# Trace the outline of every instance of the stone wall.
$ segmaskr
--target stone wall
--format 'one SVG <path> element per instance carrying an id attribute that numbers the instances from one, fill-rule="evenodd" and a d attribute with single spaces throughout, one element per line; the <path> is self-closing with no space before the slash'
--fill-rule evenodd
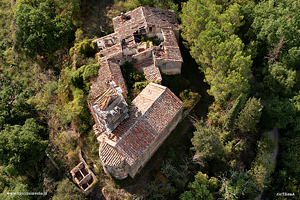
<path id="1" fill-rule="evenodd" d="M 97 180 L 97 179 L 93 172 L 89 169 L 87 164 L 84 159 L 83 159 L 81 154 L 81 150 L 79 150 L 79 158 L 81 162 L 74 168 L 70 172 L 73 178 L 78 185 L 82 191 L 86 196 L 90 194 L 91 193 L 93 189 L 92 186 Z"/>
<path id="2" fill-rule="evenodd" d="M 123 48 L 123 55 L 125 56 L 129 56 L 133 55 L 137 53 L 137 50 L 136 46 L 132 46 L 134 47 L 129 47 Z"/>
<path id="3" fill-rule="evenodd" d="M 180 74 L 181 72 L 181 70 L 182 62 L 176 61 L 171 61 L 173 62 L 169 61 L 170 62 L 161 59 L 157 60 L 156 58 L 155 65 L 158 66 L 161 72 L 168 75 Z"/>
<path id="4" fill-rule="evenodd" d="M 162 41 L 163 39 L 161 29 L 161 28 L 153 26 L 152 27 L 148 27 L 146 31 L 146 35 L 147 37 L 151 37 L 158 36 Z M 151 29 L 153 30 L 150 30 Z"/>
<path id="5" fill-rule="evenodd" d="M 134 59 L 138 62 L 139 62 L 146 59 L 151 57 L 152 55 L 152 49 L 148 49 L 144 51 L 133 56 Z"/>
<path id="6" fill-rule="evenodd" d="M 104 165 L 105 172 L 108 174 L 108 173 L 115 177 L 119 179 L 123 179 L 127 177 L 128 175 L 129 166 L 128 165 L 125 161 L 125 159 L 120 165 L 116 166 L 114 166 Z"/>
<path id="7" fill-rule="evenodd" d="M 176 115 L 165 128 L 155 139 L 150 145 L 138 158 L 130 168 L 129 175 L 133 178 L 134 178 L 136 174 L 140 172 L 140 171 L 146 164 L 157 150 L 177 125 L 181 118 L 182 114 L 182 109 L 184 108 L 181 108 L 181 109 Z"/>

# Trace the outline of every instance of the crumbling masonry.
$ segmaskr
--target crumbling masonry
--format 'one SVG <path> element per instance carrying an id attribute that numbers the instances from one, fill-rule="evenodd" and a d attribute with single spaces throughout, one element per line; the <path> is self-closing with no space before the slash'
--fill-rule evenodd
<path id="1" fill-rule="evenodd" d="M 99 151 L 100 158 L 105 172 L 110 174 L 117 178 L 122 179 L 128 176 L 134 177 L 143 167 L 175 127 L 181 118 L 183 102 L 167 88 L 157 84 L 151 83 L 132 101 L 132 105 L 129 108 L 124 98 L 128 93 L 126 84 L 121 72 L 120 66 L 126 61 L 132 61 L 137 70 L 144 73 L 146 80 L 162 82 L 161 72 L 167 74 L 177 74 L 181 72 L 181 67 L 183 60 L 177 43 L 179 35 L 179 25 L 175 14 L 173 11 L 147 7 L 140 7 L 113 19 L 115 33 L 106 36 L 93 41 L 97 44 L 100 49 L 98 56 L 98 61 L 100 65 L 97 77 L 91 79 L 91 100 L 88 102 L 90 110 L 95 122 L 93 128 L 100 146 Z M 154 46 L 152 42 L 140 42 L 145 36 L 149 38 L 156 36 L 160 41 L 159 46 Z"/>

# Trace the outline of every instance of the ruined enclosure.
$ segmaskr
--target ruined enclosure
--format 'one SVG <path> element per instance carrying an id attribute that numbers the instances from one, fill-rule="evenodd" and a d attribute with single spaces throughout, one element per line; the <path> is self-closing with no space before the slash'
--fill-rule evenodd
<path id="1" fill-rule="evenodd" d="M 97 180 L 95 176 L 91 170 L 87 167 L 86 163 L 82 162 L 81 162 L 74 168 L 73 168 L 71 172 L 70 172 L 73 178 L 78 185 L 81 189 L 84 194 L 87 195 L 91 192 L 91 190 L 90 186 Z"/>

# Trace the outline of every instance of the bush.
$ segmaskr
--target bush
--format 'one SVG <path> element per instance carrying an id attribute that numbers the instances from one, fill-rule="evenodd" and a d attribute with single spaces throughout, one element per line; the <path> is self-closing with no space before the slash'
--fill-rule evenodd
<path id="1" fill-rule="evenodd" d="M 133 68 L 133 63 L 129 62 L 125 62 L 121 67 L 122 74 L 127 83 L 128 89 L 129 91 L 132 88 L 135 83 L 135 82 L 139 82 L 143 80 L 145 80 L 145 75 L 142 73 L 138 72 L 136 68 L 134 66 Z"/>
<path id="2" fill-rule="evenodd" d="M 190 108 L 195 104 L 195 102 L 201 98 L 201 94 L 200 96 L 197 92 L 193 92 L 189 89 L 187 89 L 182 92 L 181 92 L 179 96 L 180 98 L 183 102 L 184 103 L 183 108 L 183 112 L 184 112 Z"/>
<path id="3" fill-rule="evenodd" d="M 77 49 L 76 53 L 79 53 L 85 55 L 87 57 L 93 57 L 97 51 L 97 47 L 96 43 L 92 43 L 92 40 L 94 39 L 87 39 L 82 41 L 78 43 L 75 43 L 74 47 L 71 48 L 69 52 L 70 56 L 73 56 L 74 54 L 74 49 Z"/>
<path id="4" fill-rule="evenodd" d="M 78 88 L 82 88 L 84 87 L 84 83 L 86 84 L 88 83 L 90 78 L 92 77 L 96 77 L 98 74 L 98 70 L 100 66 L 99 64 L 93 64 L 89 65 L 80 67 L 77 71 L 71 70 L 69 73 L 69 77 L 70 83 L 74 86 Z"/>

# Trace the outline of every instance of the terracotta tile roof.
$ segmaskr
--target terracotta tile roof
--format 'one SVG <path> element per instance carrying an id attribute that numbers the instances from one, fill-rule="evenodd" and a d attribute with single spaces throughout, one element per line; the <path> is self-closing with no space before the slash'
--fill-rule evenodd
<path id="1" fill-rule="evenodd" d="M 102 58 L 100 57 L 106 57 L 106 59 L 112 58 L 116 55 L 118 54 L 122 54 L 122 47 L 120 43 L 116 44 L 112 46 L 99 51 L 98 55 L 97 53 L 98 57 L 98 60 Z"/>
<path id="2" fill-rule="evenodd" d="M 134 66 L 138 71 L 143 73 L 145 74 L 145 78 L 150 81 L 157 81 L 161 82 L 162 80 L 161 74 L 158 67 L 157 67 L 153 64 L 153 60 L 152 57 L 149 59 L 147 59 L 141 62 L 136 63 Z"/>
<path id="3" fill-rule="evenodd" d="M 152 56 L 151 58 L 144 60 L 133 65 L 139 72 L 143 72 L 143 68 L 146 67 L 153 65 L 153 61 Z"/>
<path id="4" fill-rule="evenodd" d="M 129 118 L 123 121 L 112 133 L 115 144 L 112 148 L 124 157 L 126 161 L 131 166 L 137 158 L 146 150 L 151 143 L 169 123 L 181 109 L 183 104 L 180 99 L 173 94 L 169 89 L 163 86 L 152 83 L 148 83 L 150 84 L 132 101 L 133 107 L 130 111 Z M 105 155 L 110 153 L 102 151 Z M 114 151 L 111 153 L 115 154 Z M 108 151 L 112 149 L 107 149 Z"/>
<path id="5" fill-rule="evenodd" d="M 139 7 L 135 9 L 126 13 L 125 15 L 131 17 L 128 20 L 124 19 L 120 16 L 113 18 L 113 22 L 115 33 L 117 33 L 119 38 L 120 39 L 124 39 L 129 36 L 130 36 L 137 30 L 142 27 L 145 27 L 146 25 L 146 21 L 143 14 L 143 7 Z"/>
<path id="6" fill-rule="evenodd" d="M 176 37 L 173 31 L 169 29 L 163 29 L 163 34 L 164 40 L 162 43 L 164 47 L 163 51 L 159 52 L 155 51 L 157 52 L 154 54 L 155 59 L 159 60 L 161 59 L 169 61 L 174 61 L 183 62 L 183 61 L 179 47 L 177 41 Z"/>
<path id="7" fill-rule="evenodd" d="M 102 142 L 101 144 L 100 142 L 99 152 L 100 158 L 102 161 L 102 162 L 107 164 L 111 166 L 116 166 L 120 164 L 122 162 L 123 158 L 122 154 L 118 153 L 118 151 L 110 145 L 104 142 Z"/>
<path id="8" fill-rule="evenodd" d="M 118 85 L 119 85 L 125 94 L 127 94 L 128 93 L 126 85 L 119 65 L 111 60 L 103 59 L 103 62 L 100 63 L 100 67 L 98 71 L 98 76 L 93 78 L 91 78 L 92 86 L 91 84 L 91 89 L 90 91 L 92 99 L 96 99 L 98 97 L 110 88 L 110 82 L 113 81 Z"/>
<path id="9" fill-rule="evenodd" d="M 143 27 L 154 26 L 162 28 L 167 28 L 175 30 L 179 30 L 179 25 L 175 12 L 171 10 L 165 10 L 157 8 L 148 7 L 144 7 L 142 6 L 135 9 L 124 14 L 126 16 L 131 19 L 122 18 L 122 16 L 115 17 L 113 20 L 114 28 L 115 32 L 119 35 L 119 39 L 124 39 L 131 35 L 137 30 Z"/>
<path id="10" fill-rule="evenodd" d="M 163 44 L 165 46 L 171 46 L 178 47 L 178 45 L 176 37 L 173 30 L 169 29 L 164 29 L 162 30 L 164 39 Z"/>
<path id="11" fill-rule="evenodd" d="M 162 77 L 158 67 L 153 64 L 154 65 L 148 66 L 143 68 L 143 73 L 145 74 L 145 78 L 150 81 L 157 81 L 161 82 L 162 81 Z"/>
<path id="12" fill-rule="evenodd" d="M 172 61 L 183 62 L 183 61 L 179 47 L 167 46 L 168 47 L 164 47 L 164 53 L 159 55 L 158 57 L 156 54 L 155 59 L 160 60 Z"/>
<path id="13" fill-rule="evenodd" d="M 179 25 L 175 12 L 172 10 L 166 10 L 157 8 L 149 7 L 142 7 L 143 9 L 143 14 L 147 24 L 150 25 L 154 25 L 161 28 L 170 28 L 174 30 L 179 30 Z"/>

